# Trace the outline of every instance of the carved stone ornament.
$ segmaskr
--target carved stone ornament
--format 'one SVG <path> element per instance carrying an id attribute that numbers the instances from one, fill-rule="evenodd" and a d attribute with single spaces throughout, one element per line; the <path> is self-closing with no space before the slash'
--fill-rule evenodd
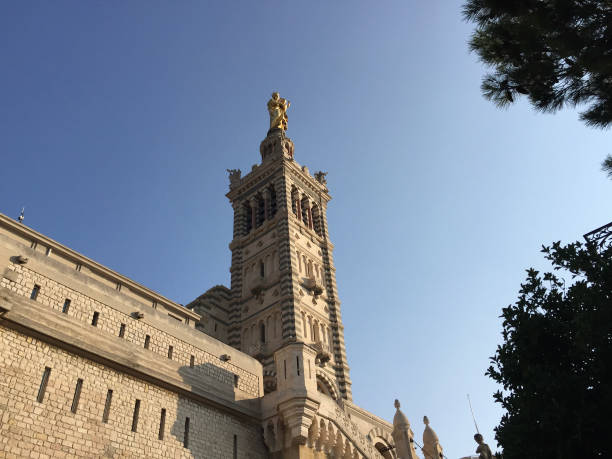
<path id="1" fill-rule="evenodd" d="M 268 160 L 282 158 L 289 160 L 293 160 L 294 152 L 294 145 L 291 139 L 284 135 L 284 131 L 276 130 L 275 132 L 270 132 L 266 138 L 260 143 L 260 154 L 263 162 Z"/>
<path id="2" fill-rule="evenodd" d="M 327 172 L 319 171 L 317 172 L 315 172 L 314 176 L 317 181 L 323 185 L 326 185 L 327 183 L 326 177 L 328 173 Z"/>
<path id="3" fill-rule="evenodd" d="M 234 187 L 239 185 L 241 180 L 241 170 L 239 169 L 227 169 L 227 171 L 229 175 L 230 184 L 230 188 L 234 188 Z"/>
<path id="4" fill-rule="evenodd" d="M 251 293 L 256 297 L 260 304 L 264 302 L 265 289 L 263 285 L 257 285 L 251 289 Z"/>
<path id="5" fill-rule="evenodd" d="M 313 348 L 318 352 L 315 359 L 315 364 L 322 367 L 325 367 L 326 363 L 330 361 L 331 357 L 331 354 L 327 345 L 320 341 L 318 341 L 313 344 Z"/>
<path id="6" fill-rule="evenodd" d="M 29 258 L 22 255 L 20 255 L 16 257 L 15 260 L 18 264 L 24 264 L 28 263 L 29 259 Z"/>

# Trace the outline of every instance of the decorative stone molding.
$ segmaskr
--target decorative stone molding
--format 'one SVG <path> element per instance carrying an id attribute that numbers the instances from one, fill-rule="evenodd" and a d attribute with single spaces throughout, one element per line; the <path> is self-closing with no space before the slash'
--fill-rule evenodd
<path id="1" fill-rule="evenodd" d="M 241 170 L 239 169 L 227 169 L 227 171 L 229 175 L 230 185 L 230 189 L 240 185 L 241 179 Z"/>
<path id="2" fill-rule="evenodd" d="M 317 351 L 316 359 L 315 360 L 315 364 L 325 368 L 326 363 L 331 360 L 331 353 L 328 345 L 322 341 L 318 341 L 313 344 L 313 348 Z"/>
<path id="3" fill-rule="evenodd" d="M 310 425 L 306 445 L 314 450 L 335 458 L 344 459 L 354 459 L 359 458 L 378 459 L 382 457 L 365 436 L 361 434 L 355 424 L 346 418 L 347 422 L 343 421 L 342 416 L 337 417 L 317 414 Z"/>
<path id="4" fill-rule="evenodd" d="M 294 150 L 294 145 L 290 138 L 286 137 L 283 131 L 271 132 L 260 144 L 260 152 L 262 160 L 262 163 L 277 158 L 283 158 L 289 160 L 293 160 Z"/>
<path id="5" fill-rule="evenodd" d="M 317 379 L 321 381 L 329 391 L 331 395 L 334 400 L 339 400 L 339 391 L 336 385 L 326 373 L 320 368 L 316 368 L 316 375 Z"/>
<path id="6" fill-rule="evenodd" d="M 306 397 L 297 397 L 281 403 L 278 406 L 287 427 L 287 433 L 289 437 L 289 441 L 291 445 L 306 444 L 308 437 L 309 428 L 311 425 L 315 414 L 319 405 L 316 401 Z"/>
<path id="7" fill-rule="evenodd" d="M 15 262 L 22 265 L 25 264 L 27 264 L 29 260 L 29 258 L 22 255 L 19 255 L 15 257 Z"/>

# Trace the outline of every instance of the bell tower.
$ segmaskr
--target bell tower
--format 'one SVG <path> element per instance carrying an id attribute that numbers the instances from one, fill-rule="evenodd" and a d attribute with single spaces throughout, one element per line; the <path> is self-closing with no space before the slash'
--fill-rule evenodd
<path id="1" fill-rule="evenodd" d="M 261 162 L 243 177 L 240 170 L 229 170 L 230 190 L 227 195 L 234 209 L 231 273 L 231 298 L 228 337 L 229 343 L 261 361 L 264 366 L 265 393 L 270 394 L 301 387 L 308 392 L 322 393 L 338 401 L 352 399 L 351 390 L 332 253 L 333 245 L 329 239 L 326 210 L 330 197 L 324 172 L 311 175 L 307 167 L 299 165 L 294 158 L 294 143 L 286 135 L 288 102 L 275 92 L 267 105 L 270 115 L 270 128 L 260 147 Z"/>

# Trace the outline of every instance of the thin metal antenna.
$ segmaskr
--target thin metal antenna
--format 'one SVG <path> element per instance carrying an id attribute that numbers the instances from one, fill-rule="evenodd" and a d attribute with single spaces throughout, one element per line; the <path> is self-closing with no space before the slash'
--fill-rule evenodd
<path id="1" fill-rule="evenodd" d="M 22 209 L 18 218 L 19 223 L 22 223 L 24 219 L 25 207 L 22 207 Z"/>
<path id="2" fill-rule="evenodd" d="M 467 397 L 471 413 L 476 430 L 478 434 L 480 434 L 475 418 L 471 403 L 470 396 L 471 395 L 467 394 Z"/>

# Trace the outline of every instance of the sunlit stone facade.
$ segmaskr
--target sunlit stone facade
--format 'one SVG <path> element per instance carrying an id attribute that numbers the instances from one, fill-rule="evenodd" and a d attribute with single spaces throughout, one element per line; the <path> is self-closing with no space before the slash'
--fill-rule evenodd
<path id="1" fill-rule="evenodd" d="M 227 195 L 234 210 L 230 287 L 215 286 L 184 307 L 17 222 L 0 214 L 0 457 L 118 457 L 277 458 L 418 458 L 410 423 L 398 407 L 392 424 L 358 407 L 353 403 L 327 215 L 330 198 L 324 173 L 313 174 L 294 160 L 294 143 L 279 129 L 270 131 L 260 146 L 261 163 L 244 176 L 237 170 L 230 171 L 230 188 Z M 431 459 L 442 452 L 437 438 L 429 426 L 421 455 Z"/>

